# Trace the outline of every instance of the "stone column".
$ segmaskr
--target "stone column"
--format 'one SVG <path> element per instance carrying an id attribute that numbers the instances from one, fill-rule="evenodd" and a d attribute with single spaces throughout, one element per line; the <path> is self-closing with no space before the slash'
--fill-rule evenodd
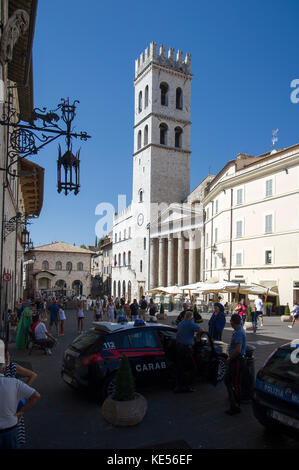
<path id="1" fill-rule="evenodd" d="M 172 234 L 170 234 L 168 238 L 168 258 L 167 277 L 167 285 L 170 286 L 174 285 L 174 239 Z"/>
<path id="2" fill-rule="evenodd" d="M 189 275 L 188 284 L 191 284 L 196 282 L 196 235 L 194 230 L 193 230 L 189 232 Z"/>
<path id="3" fill-rule="evenodd" d="M 178 285 L 181 286 L 185 284 L 185 241 L 182 235 L 181 233 L 178 239 Z"/>
<path id="4" fill-rule="evenodd" d="M 159 274 L 158 285 L 164 287 L 166 283 L 166 275 L 165 256 L 165 249 L 166 239 L 162 237 L 159 237 Z"/>
<path id="5" fill-rule="evenodd" d="M 150 238 L 150 281 L 149 286 L 150 284 L 150 289 L 157 287 L 157 277 L 156 275 L 157 271 L 158 259 L 156 247 L 156 239 L 154 238 Z"/>

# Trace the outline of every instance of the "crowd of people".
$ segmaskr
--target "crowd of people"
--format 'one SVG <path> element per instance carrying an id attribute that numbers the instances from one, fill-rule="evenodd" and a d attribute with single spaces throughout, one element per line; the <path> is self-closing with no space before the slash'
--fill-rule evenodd
<path id="1" fill-rule="evenodd" d="M 6 344 L 4 361 L 0 362 L 0 449 L 9 448 L 17 448 L 25 442 L 24 412 L 36 404 L 41 395 L 31 386 L 37 376 L 34 372 L 24 368 L 12 361 Z M 20 301 L 16 304 L 14 312 L 8 311 L 8 320 L 10 324 L 17 327 L 16 342 L 16 349 L 22 350 L 28 348 L 30 333 L 46 354 L 51 354 L 51 350 L 57 341 L 55 337 L 64 335 L 65 311 L 65 298 L 51 298 Z M 143 295 L 139 301 L 135 298 L 132 303 L 124 298 L 102 297 L 98 296 L 93 302 L 89 296 L 85 301 L 78 300 L 76 311 L 78 333 L 83 333 L 84 319 L 88 311 L 93 311 L 93 319 L 97 322 L 104 321 L 119 322 L 140 320 L 155 321 L 158 308 L 152 298 L 148 303 Z M 243 328 L 248 311 L 245 300 L 241 299 L 230 318 L 230 322 L 233 332 L 228 349 L 227 369 L 224 381 L 227 389 L 230 406 L 226 411 L 230 416 L 240 413 L 242 375 L 248 373 L 246 362 L 246 335 Z M 192 385 L 194 376 L 187 365 L 191 358 L 194 344 L 201 339 L 201 334 L 206 333 L 200 325 L 203 321 L 195 306 L 185 301 L 182 310 L 174 322 L 177 326 L 176 343 L 176 364 L 177 378 L 174 393 L 188 393 L 194 391 Z M 208 335 L 212 341 L 222 341 L 222 336 L 226 321 L 226 317 L 222 303 L 219 298 L 214 304 L 214 310 L 208 322 Z M 263 296 L 258 296 L 254 303 L 252 318 L 253 331 L 256 332 L 257 326 L 263 327 Z M 299 318 L 299 306 L 296 301 L 293 310 L 294 316 L 292 327 Z M 22 376 L 28 383 L 16 379 L 16 375 Z M 49 332 L 46 325 L 49 319 Z"/>

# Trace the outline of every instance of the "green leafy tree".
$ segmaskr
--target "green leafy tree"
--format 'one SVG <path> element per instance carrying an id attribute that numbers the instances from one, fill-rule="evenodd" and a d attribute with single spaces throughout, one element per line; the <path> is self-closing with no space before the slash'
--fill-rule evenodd
<path id="1" fill-rule="evenodd" d="M 285 307 L 284 311 L 284 315 L 290 315 L 290 310 L 288 302 L 287 305 Z"/>
<path id="2" fill-rule="evenodd" d="M 247 311 L 246 322 L 251 322 L 252 320 L 252 309 L 250 305 L 249 304 Z"/>
<path id="3" fill-rule="evenodd" d="M 83 244 L 79 246 L 81 247 L 79 248 L 86 249 L 88 248 L 84 245 L 86 244 Z"/>
<path id="4" fill-rule="evenodd" d="M 131 368 L 128 357 L 124 353 L 120 361 L 120 366 L 117 372 L 116 379 L 116 390 L 113 398 L 118 401 L 128 401 L 133 399 L 135 391 L 135 385 L 133 376 Z"/>

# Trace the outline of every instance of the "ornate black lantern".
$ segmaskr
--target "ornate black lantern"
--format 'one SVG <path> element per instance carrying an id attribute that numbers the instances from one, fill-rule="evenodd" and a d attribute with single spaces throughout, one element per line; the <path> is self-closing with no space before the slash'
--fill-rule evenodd
<path id="1" fill-rule="evenodd" d="M 78 194 L 80 186 L 79 176 L 80 164 L 80 149 L 75 156 L 72 152 L 72 148 L 66 151 L 62 157 L 61 154 L 61 148 L 59 144 L 59 157 L 57 162 L 58 178 L 58 192 L 64 191 L 66 196 L 70 191 L 74 191 L 74 195 Z"/>
<path id="2" fill-rule="evenodd" d="M 26 230 L 26 226 L 21 233 L 21 243 L 24 247 L 25 248 L 29 246 L 30 239 L 29 238 L 29 233 L 27 229 Z"/>

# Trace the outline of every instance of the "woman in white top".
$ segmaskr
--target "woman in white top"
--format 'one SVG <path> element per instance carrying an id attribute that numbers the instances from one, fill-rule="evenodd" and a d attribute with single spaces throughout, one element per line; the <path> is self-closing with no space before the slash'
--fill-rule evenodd
<path id="1" fill-rule="evenodd" d="M 62 305 L 60 305 L 59 312 L 60 331 L 59 335 L 62 336 L 64 335 L 64 323 L 66 319 L 65 313 L 62 307 Z"/>
<path id="2" fill-rule="evenodd" d="M 81 301 L 77 310 L 77 317 L 78 333 L 82 333 L 83 331 L 84 313 L 84 309 L 83 302 Z"/>
<path id="3" fill-rule="evenodd" d="M 109 305 L 108 303 L 107 309 L 108 321 L 113 322 L 114 322 L 116 311 L 115 304 L 114 306 L 113 300 L 110 300 Z"/>

